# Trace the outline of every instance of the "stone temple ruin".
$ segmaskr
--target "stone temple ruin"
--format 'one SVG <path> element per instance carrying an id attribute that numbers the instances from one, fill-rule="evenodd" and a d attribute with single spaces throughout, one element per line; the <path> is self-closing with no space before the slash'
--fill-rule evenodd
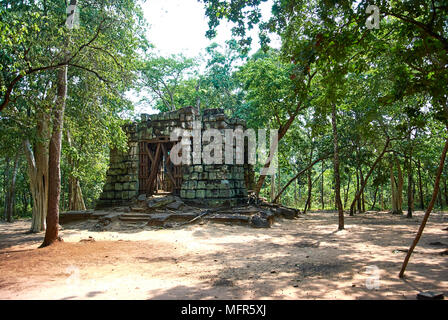
<path id="1" fill-rule="evenodd" d="M 242 164 L 210 164 L 184 164 L 174 165 L 170 158 L 170 151 L 177 141 L 170 141 L 170 134 L 176 128 L 188 129 L 192 130 L 194 123 L 200 122 L 202 131 L 209 129 L 217 129 L 223 134 L 223 156 L 225 149 L 224 129 L 246 129 L 244 120 L 227 118 L 222 109 L 205 109 L 202 114 L 192 107 L 186 107 L 175 111 L 150 115 L 142 114 L 140 120 L 126 126 L 125 131 L 127 135 L 129 148 L 127 153 L 116 150 L 111 150 L 110 157 L 110 165 L 102 194 L 97 204 L 97 208 L 127 205 L 142 195 L 150 196 L 170 193 L 181 198 L 184 202 L 213 207 L 222 206 L 235 206 L 247 202 L 248 190 L 252 189 L 254 176 L 252 167 L 246 161 Z M 245 160 L 247 160 L 247 150 L 245 150 Z M 233 150 L 238 147 L 233 143 Z M 202 148 L 207 145 L 204 141 Z"/>
<path id="2" fill-rule="evenodd" d="M 176 111 L 152 115 L 142 114 L 141 119 L 130 124 L 124 128 L 128 138 L 128 149 L 125 153 L 118 150 L 110 150 L 110 165 L 107 174 L 107 180 L 95 210 L 66 212 L 60 214 L 59 221 L 65 223 L 77 220 L 91 219 L 96 220 L 95 230 L 105 230 L 115 223 L 138 224 L 154 227 L 173 227 L 201 221 L 247 225 L 258 228 L 269 228 L 277 217 L 291 219 L 295 219 L 299 213 L 297 209 L 284 207 L 278 204 L 272 204 L 248 194 L 254 185 L 254 171 L 248 160 L 248 140 L 235 143 L 226 147 L 225 130 L 246 129 L 244 120 L 227 118 L 222 109 L 207 109 L 201 114 L 191 106 Z M 171 161 L 177 154 L 182 157 L 186 154 L 191 156 L 192 160 L 200 152 L 203 156 L 211 149 L 218 154 L 221 147 L 223 160 L 232 158 L 229 150 L 233 150 L 234 161 L 225 161 L 221 164 L 206 164 L 202 161 L 182 162 Z M 171 134 L 175 128 L 179 128 L 201 133 L 202 145 L 193 142 L 190 136 L 181 136 L 175 141 L 171 141 Z M 208 129 L 215 129 L 216 138 L 223 137 L 220 147 L 206 149 L 211 142 L 202 135 Z M 175 150 L 179 141 L 181 146 L 187 145 L 191 148 Z M 236 150 L 241 157 L 236 162 Z"/>

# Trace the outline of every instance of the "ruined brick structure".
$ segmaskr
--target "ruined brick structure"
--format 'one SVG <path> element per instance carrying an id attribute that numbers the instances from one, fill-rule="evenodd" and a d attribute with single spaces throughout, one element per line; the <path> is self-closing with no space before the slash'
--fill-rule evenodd
<path id="1" fill-rule="evenodd" d="M 175 111 L 152 115 L 142 114 L 141 120 L 124 127 L 128 138 L 129 151 L 124 153 L 117 150 L 111 150 L 110 157 L 110 167 L 107 173 L 107 180 L 97 207 L 101 207 L 127 204 L 142 194 L 150 195 L 162 192 L 169 192 L 179 196 L 185 201 L 210 206 L 228 205 L 232 206 L 247 201 L 247 189 L 252 189 L 253 181 L 253 173 L 252 166 L 247 164 L 224 164 L 224 159 L 222 164 L 189 164 L 174 165 L 170 160 L 170 151 L 176 142 L 170 141 L 170 134 L 176 128 L 193 129 L 193 121 L 200 121 L 202 131 L 209 129 L 218 129 L 222 135 L 223 149 L 223 157 L 225 149 L 224 129 L 245 129 L 245 122 L 239 119 L 229 119 L 221 109 L 206 109 L 201 115 L 193 107 L 187 107 Z M 204 141 L 202 147 L 207 146 Z"/>

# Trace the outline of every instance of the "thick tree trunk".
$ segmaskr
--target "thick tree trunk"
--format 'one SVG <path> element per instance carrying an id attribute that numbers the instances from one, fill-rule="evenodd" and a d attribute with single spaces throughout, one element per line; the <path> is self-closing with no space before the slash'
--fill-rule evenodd
<path id="1" fill-rule="evenodd" d="M 60 165 L 62 135 L 63 123 L 66 99 L 67 91 L 67 64 L 58 70 L 57 95 L 57 99 L 53 111 L 53 128 L 49 148 L 49 154 L 48 177 L 49 181 L 48 192 L 48 205 L 46 221 L 47 225 L 44 241 L 40 247 L 45 247 L 53 243 L 58 240 L 59 212 L 59 206 L 61 186 Z"/>
<path id="2" fill-rule="evenodd" d="M 30 181 L 30 189 L 33 203 L 32 212 L 32 223 L 30 231 L 34 233 L 44 231 L 46 228 L 46 219 L 48 199 L 48 158 L 49 122 L 48 115 L 42 112 L 37 114 L 37 137 L 34 150 L 31 147 L 29 140 L 24 140 L 24 148 L 28 166 L 28 174 Z"/>
<path id="3" fill-rule="evenodd" d="M 431 200 L 426 211 L 418 231 L 415 238 L 408 251 L 399 274 L 399 277 L 402 278 L 404 277 L 404 273 L 410 258 L 417 244 L 421 237 L 426 224 L 430 214 L 433 208 L 439 189 L 439 185 L 448 149 L 448 140 L 447 138 L 441 156 L 439 163 L 434 184 L 434 188 Z"/>
<path id="4" fill-rule="evenodd" d="M 332 129 L 333 133 L 334 153 L 334 165 L 335 195 L 335 199 L 336 205 L 338 212 L 338 230 L 344 230 L 344 214 L 341 200 L 340 191 L 340 184 L 339 161 L 339 157 L 338 138 L 337 125 L 336 112 L 336 108 L 333 104 L 332 111 Z"/>
<path id="5" fill-rule="evenodd" d="M 398 160 L 395 156 L 391 161 L 390 166 L 391 183 L 392 205 L 392 214 L 401 214 L 403 213 L 402 208 L 402 203 L 403 181 L 403 177 L 401 169 L 401 165 L 399 164 Z M 395 163 L 398 173 L 398 177 L 396 180 L 395 178 L 393 170 L 394 163 Z"/>

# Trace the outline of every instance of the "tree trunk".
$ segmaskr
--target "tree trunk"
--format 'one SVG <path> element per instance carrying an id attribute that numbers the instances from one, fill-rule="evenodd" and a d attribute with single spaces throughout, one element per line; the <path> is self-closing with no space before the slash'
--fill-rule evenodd
<path id="1" fill-rule="evenodd" d="M 11 176 L 9 187 L 7 191 L 7 205 L 5 215 L 5 220 L 10 223 L 13 222 L 13 215 L 15 207 L 15 192 L 17 173 L 18 166 L 19 160 L 20 159 L 18 151 L 15 157 L 12 171 Z"/>
<path id="2" fill-rule="evenodd" d="M 67 65 L 65 65 L 58 70 L 57 95 L 56 103 L 53 110 L 53 128 L 49 146 L 48 179 L 49 179 L 48 194 L 48 205 L 46 221 L 47 226 L 44 240 L 41 247 L 45 247 L 50 245 L 58 239 L 59 206 L 61 186 L 60 166 L 61 148 L 63 123 L 66 99 L 67 91 Z"/>
<path id="3" fill-rule="evenodd" d="M 37 115 L 37 137 L 34 150 L 31 147 L 29 140 L 24 140 L 24 148 L 28 166 L 28 174 L 30 181 L 30 189 L 33 203 L 32 212 L 32 223 L 30 231 L 34 233 L 44 231 L 46 228 L 46 220 L 48 196 L 48 159 L 49 121 L 48 115 L 43 112 L 39 112 Z"/>
<path id="4" fill-rule="evenodd" d="M 349 174 L 347 188 L 344 198 L 344 208 L 347 207 L 348 198 L 349 194 L 351 179 L 351 174 Z"/>
<path id="5" fill-rule="evenodd" d="M 408 175 L 407 202 L 408 209 L 407 214 L 407 218 L 412 218 L 412 216 L 414 197 L 412 187 L 413 186 L 412 171 L 412 149 L 411 147 L 408 159 Z"/>
<path id="6" fill-rule="evenodd" d="M 72 174 L 76 168 L 76 163 L 69 154 L 68 156 L 68 162 L 71 172 L 68 177 L 69 191 L 69 201 L 68 210 L 77 211 L 87 210 L 86 209 L 81 188 L 79 179 Z M 70 131 L 66 130 L 67 143 L 70 148 L 72 147 L 72 143 Z"/>
<path id="7" fill-rule="evenodd" d="M 332 129 L 333 133 L 334 151 L 334 160 L 335 194 L 335 199 L 336 205 L 338 212 L 338 230 L 344 230 L 344 215 L 343 210 L 340 193 L 340 184 L 339 161 L 339 157 L 338 138 L 336 112 L 336 108 L 333 103 L 332 110 Z"/>
<path id="8" fill-rule="evenodd" d="M 361 205 L 362 211 L 360 212 L 365 212 L 365 196 L 364 189 L 363 187 L 361 191 L 360 189 L 361 195 L 361 199 L 362 207 Z M 362 187 L 364 184 L 364 179 L 362 171 L 362 169 L 360 166 L 360 182 Z"/>
<path id="9" fill-rule="evenodd" d="M 7 216 L 6 214 L 8 209 L 9 203 L 8 181 L 9 180 L 10 172 L 10 161 L 9 157 L 6 157 L 5 162 L 4 180 L 3 187 L 5 196 L 4 205 L 4 212 L 3 210 L 4 215 L 4 219 L 5 221 L 7 220 Z"/>
<path id="10" fill-rule="evenodd" d="M 275 203 L 274 202 L 275 194 L 275 176 L 276 174 L 275 173 L 271 175 L 271 181 L 270 196 L 271 202 Z"/>
<path id="11" fill-rule="evenodd" d="M 356 197 L 357 194 L 361 195 L 360 190 L 359 172 L 358 167 L 356 170 L 356 191 L 355 198 L 357 198 L 356 201 L 357 209 L 359 214 L 361 211 L 361 203 L 360 196 L 358 197 Z"/>
<path id="12" fill-rule="evenodd" d="M 444 193 L 445 199 L 445 203 L 448 207 L 448 193 L 447 184 L 447 180 L 445 177 L 444 182 Z"/>
<path id="13" fill-rule="evenodd" d="M 312 170 L 310 167 L 310 169 L 307 173 L 307 179 L 308 191 L 307 200 L 305 205 L 304 212 L 305 213 L 306 213 L 308 209 L 309 211 L 311 207 L 312 195 Z M 310 156 L 310 164 L 312 160 L 313 151 L 313 147 L 311 147 Z"/>
<path id="14" fill-rule="evenodd" d="M 324 198 L 324 167 L 324 163 L 322 160 L 321 167 L 321 207 L 323 211 L 325 209 Z"/>
<path id="15" fill-rule="evenodd" d="M 377 195 L 379 187 L 377 185 L 377 189 L 376 187 L 374 194 L 373 201 L 371 208 L 371 210 L 374 210 L 376 203 L 377 199 Z"/>
<path id="16" fill-rule="evenodd" d="M 423 188 L 422 184 L 421 169 L 421 164 L 419 159 L 418 162 L 418 177 L 419 183 L 418 181 L 419 186 L 420 202 L 420 207 L 423 211 L 424 209 L 424 205 Z"/>
<path id="17" fill-rule="evenodd" d="M 441 156 L 439 164 L 436 175 L 432 197 L 424 216 L 418 231 L 415 238 L 408 251 L 399 274 L 399 277 L 402 278 L 404 277 L 404 273 L 410 258 L 417 244 L 421 237 L 427 221 L 432 210 L 439 190 L 439 185 L 448 149 L 448 140 L 447 138 Z"/>
<path id="18" fill-rule="evenodd" d="M 403 177 L 400 164 L 399 164 L 398 160 L 395 156 L 394 159 L 391 160 L 390 165 L 391 184 L 392 206 L 392 214 L 401 214 L 403 213 L 402 208 L 402 199 L 403 181 Z M 394 164 L 394 162 L 397 167 L 398 175 L 398 182 L 395 178 L 393 170 Z"/>

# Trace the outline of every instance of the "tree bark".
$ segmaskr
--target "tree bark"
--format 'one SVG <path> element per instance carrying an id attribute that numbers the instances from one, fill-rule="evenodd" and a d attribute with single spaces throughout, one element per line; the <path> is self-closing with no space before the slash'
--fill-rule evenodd
<path id="1" fill-rule="evenodd" d="M 379 187 L 377 185 L 377 189 L 376 187 L 374 194 L 373 201 L 371 208 L 371 210 L 374 210 L 376 203 L 377 199 L 377 195 Z"/>
<path id="2" fill-rule="evenodd" d="M 423 211 L 424 209 L 424 205 L 423 188 L 422 184 L 421 169 L 421 164 L 419 159 L 418 162 L 418 168 L 417 166 L 418 177 L 419 183 L 418 181 L 419 186 L 420 202 L 420 207 Z"/>
<path id="3" fill-rule="evenodd" d="M 49 148 L 48 177 L 49 181 L 48 192 L 48 202 L 46 222 L 47 226 L 44 241 L 40 247 L 46 247 L 58 240 L 59 212 L 59 206 L 61 187 L 60 162 L 61 152 L 62 135 L 63 123 L 67 91 L 67 65 L 65 65 L 58 70 L 57 95 L 56 103 L 53 110 L 53 128 Z"/>
<path id="4" fill-rule="evenodd" d="M 436 200 L 439 189 L 439 185 L 448 149 L 448 139 L 447 137 L 441 156 L 438 167 L 434 184 L 434 188 L 431 200 L 426 211 L 416 236 L 409 249 L 406 256 L 399 274 L 399 278 L 403 278 L 408 263 L 413 252 L 421 237 L 426 224 L 433 207 Z"/>
<path id="5" fill-rule="evenodd" d="M 10 223 L 13 222 L 13 217 L 15 206 L 15 192 L 17 173 L 18 166 L 20 155 L 18 152 L 17 153 L 14 160 L 14 164 L 12 170 L 9 188 L 7 191 L 7 205 L 5 215 L 5 220 Z"/>
<path id="6" fill-rule="evenodd" d="M 333 133 L 334 153 L 334 160 L 335 194 L 335 199 L 336 205 L 338 212 L 338 230 L 344 230 L 344 214 L 341 200 L 340 191 L 340 183 L 339 162 L 339 158 L 338 137 L 337 126 L 336 111 L 336 107 L 333 103 L 332 110 L 332 129 Z"/>
<path id="7" fill-rule="evenodd" d="M 310 169 L 307 173 L 307 178 L 308 192 L 307 199 L 304 210 L 304 214 L 306 214 L 307 210 L 309 210 L 311 207 L 312 195 L 312 172 L 311 167 Z M 313 155 L 313 148 L 311 145 L 310 158 L 310 163 Z"/>
<path id="8" fill-rule="evenodd" d="M 68 210 L 79 211 L 86 210 L 85 202 L 84 201 L 79 179 L 72 174 L 76 168 L 76 164 L 70 155 L 67 156 L 68 163 L 70 167 L 71 171 L 68 178 L 69 190 L 69 201 Z M 66 130 L 67 143 L 70 148 L 72 147 L 72 143 L 70 131 Z"/>
<path id="9" fill-rule="evenodd" d="M 324 161 L 322 161 L 321 166 L 321 208 L 323 211 L 325 207 L 324 200 L 324 168 Z"/>
<path id="10" fill-rule="evenodd" d="M 365 212 L 365 196 L 364 189 L 363 187 L 361 191 L 360 189 L 361 195 L 361 204 L 362 211 L 360 212 Z M 360 181 L 362 187 L 364 184 L 364 179 L 361 166 L 360 167 L 359 171 L 360 173 Z"/>
<path id="11" fill-rule="evenodd" d="M 412 149 L 411 147 L 408 159 L 408 175 L 407 202 L 408 209 L 407 214 L 407 218 L 412 218 L 412 216 L 414 197 L 412 187 L 413 186 L 412 171 Z"/>
<path id="12" fill-rule="evenodd" d="M 347 205 L 348 197 L 350 188 L 351 178 L 351 174 L 349 174 L 347 188 L 344 198 L 344 209 Z"/>
<path id="13" fill-rule="evenodd" d="M 6 212 L 7 214 L 9 200 L 8 197 L 9 197 L 8 186 L 8 182 L 10 174 L 10 158 L 8 157 L 6 157 L 5 161 L 5 165 L 3 185 L 4 192 L 5 196 L 4 205 L 4 209 L 3 213 L 5 222 L 7 219 Z"/>
<path id="14" fill-rule="evenodd" d="M 28 174 L 30 181 L 30 189 L 33 203 L 32 212 L 32 223 L 30 232 L 35 233 L 43 231 L 46 229 L 46 219 L 48 200 L 48 154 L 49 126 L 49 116 L 43 112 L 37 112 L 37 137 L 34 149 L 34 152 L 28 139 L 24 141 L 24 148 L 28 166 Z"/>
<path id="15" fill-rule="evenodd" d="M 402 201 L 403 181 L 403 177 L 400 164 L 399 165 L 398 159 L 394 156 L 390 163 L 390 175 L 391 183 L 392 205 L 392 214 L 401 214 L 403 213 L 402 208 Z M 393 171 L 394 164 L 397 166 L 398 176 L 396 180 Z"/>

